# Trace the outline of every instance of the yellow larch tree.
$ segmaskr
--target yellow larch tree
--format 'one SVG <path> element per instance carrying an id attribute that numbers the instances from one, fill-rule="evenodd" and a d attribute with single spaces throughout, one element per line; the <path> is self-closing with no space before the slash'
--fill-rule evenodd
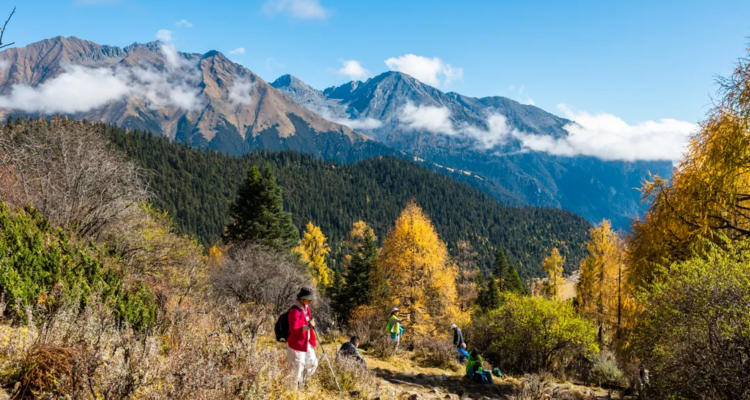
<path id="1" fill-rule="evenodd" d="M 611 223 L 605 219 L 602 223 L 590 230 L 590 239 L 587 245 L 588 255 L 582 260 L 579 268 L 580 274 L 580 280 L 576 288 L 579 312 L 584 315 L 596 321 L 599 327 L 599 343 L 603 344 L 604 329 L 614 328 L 618 334 L 623 323 L 623 312 L 630 302 L 630 291 L 626 281 L 627 272 L 625 262 L 626 255 L 623 240 L 612 229 Z"/>
<path id="2" fill-rule="evenodd" d="M 327 243 L 327 239 L 319 227 L 308 221 L 302 238 L 298 246 L 293 249 L 293 252 L 298 253 L 302 261 L 308 265 L 314 284 L 319 287 L 327 287 L 331 282 L 332 273 L 326 263 L 326 258 L 330 252 L 330 248 Z"/>
<path id="3" fill-rule="evenodd" d="M 412 201 L 407 205 L 386 237 L 377 259 L 375 271 L 371 274 L 371 284 L 375 302 L 382 306 L 398 306 L 404 312 L 410 313 L 413 331 L 419 334 L 426 334 L 441 324 L 448 324 L 457 315 L 456 302 L 456 286 L 457 268 L 450 260 L 446 245 L 438 236 L 431 222 L 418 205 Z"/>
<path id="4" fill-rule="evenodd" d="M 643 187 L 644 198 L 649 201 L 649 208 L 643 217 L 634 223 L 628 241 L 630 275 L 632 283 L 641 286 L 659 278 L 657 274 L 666 270 L 657 267 L 684 260 L 703 251 L 704 238 L 720 245 L 723 239 L 738 240 L 750 238 L 750 58 L 739 59 L 731 76 L 719 80 L 719 93 L 722 97 L 692 138 L 685 156 L 669 180 L 656 177 Z"/>
<path id="5" fill-rule="evenodd" d="M 556 246 L 547 257 L 543 260 L 542 267 L 548 274 L 548 279 L 544 289 L 545 294 L 552 299 L 558 299 L 559 295 L 560 289 L 564 283 L 563 274 L 563 267 L 565 260 L 562 256 Z"/>

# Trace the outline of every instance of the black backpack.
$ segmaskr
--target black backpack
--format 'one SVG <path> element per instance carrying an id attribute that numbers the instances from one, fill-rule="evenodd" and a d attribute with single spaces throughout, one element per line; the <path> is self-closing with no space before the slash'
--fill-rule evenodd
<path id="1" fill-rule="evenodd" d="M 279 342 L 286 342 L 290 334 L 290 328 L 288 319 L 288 315 L 291 308 L 279 316 L 276 322 L 274 327 L 276 339 Z M 302 311 L 299 307 L 295 306 L 291 306 L 298 309 Z"/>

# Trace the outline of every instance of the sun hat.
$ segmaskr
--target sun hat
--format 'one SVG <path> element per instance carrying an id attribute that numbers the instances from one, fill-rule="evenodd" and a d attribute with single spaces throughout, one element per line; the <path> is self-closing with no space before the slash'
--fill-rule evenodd
<path id="1" fill-rule="evenodd" d="M 315 296 L 312 288 L 304 286 L 300 288 L 300 291 L 296 298 L 299 300 L 314 300 Z"/>

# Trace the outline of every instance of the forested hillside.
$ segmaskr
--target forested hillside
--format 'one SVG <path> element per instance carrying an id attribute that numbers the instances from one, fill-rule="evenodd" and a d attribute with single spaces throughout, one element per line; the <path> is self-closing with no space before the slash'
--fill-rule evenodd
<path id="1" fill-rule="evenodd" d="M 393 157 L 378 157 L 343 166 L 293 152 L 272 153 L 264 151 L 250 153 L 240 158 L 212 152 L 197 151 L 144 132 L 127 132 L 110 126 L 108 131 L 115 143 L 146 170 L 150 191 L 155 194 L 154 204 L 172 215 L 180 231 L 196 235 L 203 244 L 211 243 L 221 234 L 226 223 L 229 205 L 251 165 L 272 166 L 283 190 L 285 208 L 292 213 L 295 225 L 300 229 L 311 220 L 327 235 L 335 252 L 355 221 L 364 220 L 372 227 L 378 237 L 383 238 L 409 200 L 414 199 L 432 219 L 440 236 L 446 241 L 453 253 L 457 241 L 464 239 L 469 241 L 478 253 L 479 266 L 488 269 L 499 246 L 503 246 L 523 277 L 541 275 L 541 261 L 556 245 L 567 258 L 566 271 L 574 269 L 584 254 L 590 225 L 582 218 L 570 212 L 544 208 L 516 208 L 503 206 L 484 193 L 467 185 L 430 171 L 413 163 Z"/>

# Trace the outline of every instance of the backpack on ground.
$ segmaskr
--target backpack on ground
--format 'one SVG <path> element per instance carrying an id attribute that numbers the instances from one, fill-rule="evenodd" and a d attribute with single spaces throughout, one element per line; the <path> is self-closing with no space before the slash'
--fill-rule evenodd
<path id="1" fill-rule="evenodd" d="M 286 342 L 290 334 L 290 327 L 288 318 L 290 309 L 285 312 L 279 316 L 275 324 L 274 329 L 277 342 Z M 292 306 L 292 308 L 295 308 L 300 309 L 296 306 Z"/>

